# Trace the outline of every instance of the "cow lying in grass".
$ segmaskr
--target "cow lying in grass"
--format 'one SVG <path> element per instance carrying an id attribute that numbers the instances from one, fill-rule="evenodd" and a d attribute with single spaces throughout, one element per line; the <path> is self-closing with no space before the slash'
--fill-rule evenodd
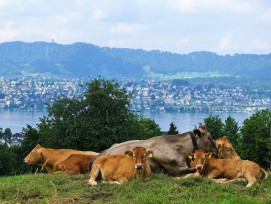
<path id="1" fill-rule="evenodd" d="M 55 171 L 59 171 L 58 167 L 55 164 L 62 162 L 66 159 L 71 155 L 74 154 L 93 155 L 98 155 L 98 153 L 89 151 L 82 151 L 70 149 L 57 149 L 45 148 L 38 144 L 29 154 L 25 157 L 24 162 L 30 165 L 38 165 L 45 169 L 48 173 L 54 173 Z"/>
<path id="2" fill-rule="evenodd" d="M 228 140 L 227 136 L 223 136 L 223 137 L 216 140 L 214 140 L 216 147 L 218 151 L 217 157 L 220 159 L 240 159 L 239 155 L 238 155 L 230 141 Z"/>
<path id="3" fill-rule="evenodd" d="M 96 159 L 92 165 L 90 174 L 90 178 L 88 183 L 91 185 L 97 185 L 97 180 L 109 181 L 107 182 L 112 183 L 120 184 L 128 182 L 128 180 L 135 178 L 141 178 L 146 179 L 150 177 L 151 171 L 149 164 L 146 161 L 146 157 L 152 157 L 154 152 L 150 150 L 148 151 L 142 147 L 135 147 L 132 151 L 126 150 L 124 155 L 117 155 L 103 156 Z"/>
<path id="4" fill-rule="evenodd" d="M 111 147 L 101 152 L 97 157 L 98 158 L 104 156 L 123 154 L 126 150 L 130 150 L 135 147 L 141 146 L 147 149 L 156 149 L 158 150 L 152 158 L 147 158 L 147 161 L 150 166 L 152 171 L 163 170 L 173 175 L 180 175 L 188 173 L 195 172 L 195 168 L 189 168 L 186 161 L 188 153 L 193 151 L 196 149 L 202 149 L 207 152 L 211 152 L 217 155 L 217 150 L 210 133 L 206 130 L 205 126 L 202 125 L 192 131 L 191 131 L 176 135 L 169 135 L 157 136 L 144 140 L 137 140 L 127 141 L 119 144 L 115 144 Z M 95 160 L 93 158 L 90 163 L 90 170 L 92 164 Z"/>
<path id="5" fill-rule="evenodd" d="M 187 178 L 193 176 L 201 176 L 220 182 L 224 181 L 225 182 L 229 182 L 222 179 L 234 180 L 232 179 L 243 178 L 249 183 L 245 187 L 249 187 L 255 183 L 266 178 L 267 178 L 267 172 L 254 162 L 246 160 L 234 159 L 220 159 L 212 158 L 210 153 L 206 153 L 201 150 L 196 150 L 195 153 L 190 153 L 189 156 L 190 159 L 194 159 L 195 166 L 197 170 L 197 172 L 193 174 L 188 174 L 182 178 Z M 221 179 L 219 180 L 214 180 L 216 179 Z"/>
<path id="6" fill-rule="evenodd" d="M 65 160 L 55 164 L 55 169 L 59 170 L 54 172 L 54 173 L 73 174 L 84 174 L 89 172 L 89 168 L 88 170 L 89 161 L 96 155 L 75 154 L 71 154 L 73 155 L 68 156 Z"/>
<path id="7" fill-rule="evenodd" d="M 215 144 L 218 151 L 217 156 L 218 159 L 240 159 L 239 155 L 236 152 L 233 146 L 226 136 L 223 136 L 223 137 L 216 140 L 213 140 Z M 189 162 L 190 167 L 195 168 L 195 164 L 194 160 L 190 160 L 190 164 Z"/>

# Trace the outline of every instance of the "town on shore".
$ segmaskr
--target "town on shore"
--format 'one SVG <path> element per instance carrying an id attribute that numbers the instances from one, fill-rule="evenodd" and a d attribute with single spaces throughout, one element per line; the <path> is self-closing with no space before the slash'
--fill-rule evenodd
<path id="1" fill-rule="evenodd" d="M 138 80 L 126 79 L 117 81 L 119 85 L 127 90 L 132 96 L 130 109 L 133 111 L 143 111 L 148 110 L 152 111 L 203 112 L 213 112 L 217 111 L 232 112 L 253 112 L 267 108 L 271 108 L 271 99 L 270 94 L 266 94 L 259 90 L 239 87 L 229 88 L 211 85 L 207 86 L 199 85 L 196 86 L 175 84 L 170 81 L 162 81 L 151 79 Z M 87 90 L 86 79 L 75 78 L 71 79 L 64 79 L 48 77 L 34 77 L 10 78 L 0 77 L 0 110 L 15 110 L 38 111 L 46 111 L 47 104 L 52 104 L 56 99 L 66 97 L 70 98 L 79 97 L 83 92 Z"/>

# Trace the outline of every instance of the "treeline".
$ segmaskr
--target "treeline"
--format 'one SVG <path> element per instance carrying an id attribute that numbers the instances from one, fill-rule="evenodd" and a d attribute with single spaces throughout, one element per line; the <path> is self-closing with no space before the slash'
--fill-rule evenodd
<path id="1" fill-rule="evenodd" d="M 119 84 L 112 80 L 106 80 L 98 78 L 87 83 L 88 87 L 87 91 L 81 96 L 77 98 L 67 98 L 57 99 L 53 104 L 48 106 L 48 116 L 40 117 L 40 122 L 35 129 L 29 125 L 23 129 L 24 139 L 20 146 L 13 146 L 9 147 L 3 144 L 0 145 L 0 175 L 10 175 L 19 174 L 31 171 L 35 171 L 37 167 L 28 166 L 23 163 L 23 158 L 38 144 L 50 148 L 63 148 L 94 151 L 99 152 L 110 147 L 112 144 L 137 139 L 145 139 L 162 134 L 160 129 L 154 120 L 149 119 L 134 113 L 129 110 L 129 106 L 131 98 L 131 94 L 127 93 L 126 89 L 120 87 Z M 204 119 L 204 123 L 212 135 L 214 139 L 227 135 L 230 140 L 233 144 L 241 158 L 255 161 L 265 168 L 269 167 L 271 152 L 271 142 L 270 138 L 271 122 L 271 110 L 263 110 L 252 115 L 249 119 L 245 120 L 244 125 L 240 128 L 235 120 L 230 117 L 223 123 L 219 117 L 211 115 Z M 173 130 L 174 135 L 178 129 L 174 127 L 174 124 L 170 124 L 170 131 Z"/>

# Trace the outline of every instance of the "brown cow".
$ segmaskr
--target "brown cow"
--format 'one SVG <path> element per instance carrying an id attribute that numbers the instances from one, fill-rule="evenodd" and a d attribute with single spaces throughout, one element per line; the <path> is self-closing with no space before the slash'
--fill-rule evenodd
<path id="1" fill-rule="evenodd" d="M 214 141 L 218 150 L 218 155 L 217 155 L 219 159 L 240 159 L 239 155 L 236 152 L 233 146 L 226 136 L 223 137 L 218 139 Z"/>
<path id="2" fill-rule="evenodd" d="M 90 151 L 85 151 L 87 152 L 77 150 L 69 149 L 55 149 L 45 148 L 38 144 L 29 154 L 25 157 L 24 162 L 30 165 L 31 165 L 35 164 L 43 167 L 48 173 L 52 173 L 59 170 L 59 169 L 56 168 L 55 164 L 63 161 L 72 154 L 78 154 L 93 155 L 97 155 L 98 153 Z"/>
<path id="3" fill-rule="evenodd" d="M 249 187 L 255 183 L 266 178 L 267 178 L 267 172 L 254 162 L 246 160 L 234 159 L 221 159 L 211 158 L 211 153 L 206 153 L 201 150 L 196 150 L 195 153 L 190 153 L 188 157 L 193 158 L 196 165 L 197 172 L 194 174 L 189 174 L 184 177 L 197 176 L 201 176 L 206 177 L 210 179 L 217 179 L 222 178 L 231 180 L 239 178 L 244 178 L 248 183 L 245 187 Z M 217 180 L 220 181 L 222 180 Z"/>
<path id="4" fill-rule="evenodd" d="M 153 157 L 153 153 L 152 149 L 147 152 L 145 148 L 141 147 L 135 147 L 132 152 L 129 150 L 125 151 L 125 155 L 117 155 L 103 156 L 96 159 L 92 165 L 89 182 L 87 182 L 91 185 L 97 185 L 97 180 L 100 175 L 100 179 L 104 181 L 108 181 L 110 183 L 115 183 L 120 184 L 125 183 L 129 180 L 133 178 L 141 178 L 146 179 L 150 177 L 151 171 L 150 167 L 146 161 L 146 156 Z"/>
<path id="5" fill-rule="evenodd" d="M 77 154 L 73 154 L 69 156 L 63 161 L 55 164 L 55 168 L 60 170 L 53 173 L 73 174 L 84 174 L 89 172 L 88 166 L 90 159 L 92 159 L 95 155 Z"/>

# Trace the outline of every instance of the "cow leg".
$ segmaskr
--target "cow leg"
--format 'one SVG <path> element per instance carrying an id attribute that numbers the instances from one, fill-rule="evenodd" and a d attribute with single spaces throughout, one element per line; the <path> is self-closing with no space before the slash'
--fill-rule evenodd
<path id="1" fill-rule="evenodd" d="M 210 172 L 207 176 L 208 179 L 214 179 L 220 176 L 221 174 L 222 173 L 218 170 L 214 170 Z"/>
<path id="2" fill-rule="evenodd" d="M 53 171 L 54 171 L 52 167 L 48 165 L 42 165 L 42 169 L 40 170 L 44 169 L 48 172 L 46 173 L 53 173 Z"/>
<path id="3" fill-rule="evenodd" d="M 211 179 L 215 182 L 220 183 L 226 183 L 234 181 L 235 180 L 229 180 L 226 178 L 221 178 L 219 179 Z"/>
<path id="4" fill-rule="evenodd" d="M 116 184 L 120 185 L 121 183 L 117 181 L 108 181 L 108 183 L 112 184 Z"/>
<path id="5" fill-rule="evenodd" d="M 90 174 L 90 178 L 88 184 L 93 185 L 91 186 L 97 185 L 97 181 L 96 180 L 100 172 L 100 167 L 98 165 L 94 165 L 91 170 Z"/>
<path id="6" fill-rule="evenodd" d="M 251 186 L 258 181 L 257 180 L 255 177 L 256 176 L 251 175 L 250 173 L 246 173 L 244 176 L 245 178 L 248 182 L 248 185 L 247 183 L 246 187 L 250 187 Z"/>
<path id="7" fill-rule="evenodd" d="M 129 182 L 128 181 L 128 179 L 122 175 L 114 175 L 112 179 L 114 181 L 116 182 L 114 183 L 121 184 Z"/>
<path id="8" fill-rule="evenodd" d="M 195 173 L 196 171 L 196 169 L 194 168 L 185 167 L 181 167 L 179 170 L 178 174 L 180 175 L 181 173 L 181 175 L 186 174 Z"/>
<path id="9" fill-rule="evenodd" d="M 53 174 L 63 174 L 65 172 L 61 171 L 54 171 Z"/>
<path id="10" fill-rule="evenodd" d="M 122 177 L 117 180 L 120 184 L 127 183 L 128 181 L 129 180 L 125 177 Z"/>

